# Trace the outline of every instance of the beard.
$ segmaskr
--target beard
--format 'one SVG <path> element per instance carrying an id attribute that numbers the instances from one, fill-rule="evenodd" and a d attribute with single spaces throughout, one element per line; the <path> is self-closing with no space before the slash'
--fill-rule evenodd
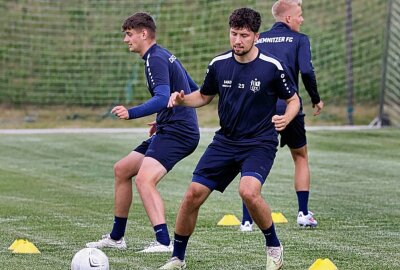
<path id="1" fill-rule="evenodd" d="M 247 54 L 251 49 L 251 48 L 247 50 L 243 50 L 239 52 L 238 52 L 234 50 L 233 51 L 235 55 L 239 56 L 243 56 Z"/>
<path id="2" fill-rule="evenodd" d="M 235 55 L 239 56 L 243 56 L 250 52 L 251 50 L 254 46 L 254 41 L 253 44 L 250 48 L 246 49 L 244 48 L 240 48 L 243 50 L 239 51 L 235 50 L 235 48 L 236 47 L 232 46 L 232 49 Z"/>

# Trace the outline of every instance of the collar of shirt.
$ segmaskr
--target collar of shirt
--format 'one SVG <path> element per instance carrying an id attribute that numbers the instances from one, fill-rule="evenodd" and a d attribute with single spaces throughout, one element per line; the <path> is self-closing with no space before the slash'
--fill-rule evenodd
<path id="1" fill-rule="evenodd" d="M 147 58 L 149 53 L 154 49 L 152 48 L 156 48 L 154 47 L 158 46 L 156 43 L 150 47 L 143 56 L 142 59 L 146 61 Z"/>
<path id="2" fill-rule="evenodd" d="M 283 28 L 287 28 L 285 29 L 291 30 L 289 26 L 286 24 L 282 22 L 276 22 L 272 27 L 271 29 Z"/>

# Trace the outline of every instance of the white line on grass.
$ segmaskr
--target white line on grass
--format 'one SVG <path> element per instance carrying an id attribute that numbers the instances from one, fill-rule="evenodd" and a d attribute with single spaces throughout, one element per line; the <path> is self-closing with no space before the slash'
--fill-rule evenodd
<path id="1" fill-rule="evenodd" d="M 149 129 L 145 128 L 57 128 L 53 129 L 0 129 L 0 134 L 69 134 L 100 133 L 147 133 Z M 307 131 L 323 130 L 342 131 L 354 131 L 363 130 L 380 129 L 376 127 L 364 126 L 359 125 L 357 126 L 318 126 L 306 127 Z M 200 132 L 214 132 L 219 128 L 215 127 L 213 128 L 200 128 Z"/>

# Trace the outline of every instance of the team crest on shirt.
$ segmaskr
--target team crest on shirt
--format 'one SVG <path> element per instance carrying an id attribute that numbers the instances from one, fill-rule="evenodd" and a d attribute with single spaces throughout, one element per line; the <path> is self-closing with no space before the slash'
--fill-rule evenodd
<path id="1" fill-rule="evenodd" d="M 254 93 L 259 91 L 261 86 L 261 82 L 256 79 L 258 78 L 255 78 L 255 79 L 251 81 L 250 88 L 250 90 L 254 92 Z"/>
<path id="2" fill-rule="evenodd" d="M 177 58 L 173 55 L 171 55 L 169 59 L 170 63 L 173 63 L 176 59 Z"/>

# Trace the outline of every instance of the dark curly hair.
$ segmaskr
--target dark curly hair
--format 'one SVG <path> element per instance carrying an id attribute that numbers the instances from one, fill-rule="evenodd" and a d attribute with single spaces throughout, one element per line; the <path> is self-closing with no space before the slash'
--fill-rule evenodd
<path id="1" fill-rule="evenodd" d="M 156 29 L 156 25 L 153 19 L 148 13 L 143 12 L 139 12 L 132 15 L 125 20 L 122 26 L 122 31 L 124 31 L 132 29 L 141 29 L 143 28 L 147 29 L 150 34 L 153 38 L 155 37 Z"/>
<path id="2" fill-rule="evenodd" d="M 240 29 L 245 28 L 252 31 L 253 32 L 257 33 L 258 32 L 261 25 L 261 17 L 260 13 L 250 8 L 240 8 L 233 11 L 229 18 L 229 26 L 232 28 Z"/>

